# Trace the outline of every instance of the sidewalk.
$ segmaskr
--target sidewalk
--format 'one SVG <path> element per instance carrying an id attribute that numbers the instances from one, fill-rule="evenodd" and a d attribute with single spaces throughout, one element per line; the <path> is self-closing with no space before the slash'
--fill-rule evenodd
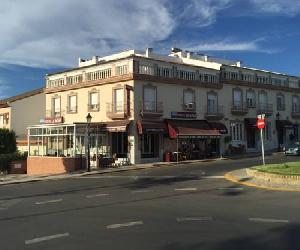
<path id="1" fill-rule="evenodd" d="M 174 166 L 178 164 L 183 165 L 188 164 L 192 164 L 204 162 L 211 162 L 223 160 L 227 160 L 227 158 L 218 158 L 216 159 L 194 160 L 179 162 L 180 163 L 174 162 L 160 162 L 156 163 L 138 164 L 132 166 L 128 166 L 100 169 L 93 169 L 89 172 L 82 170 L 69 173 L 60 174 L 46 175 L 40 175 L 28 176 L 25 174 L 14 174 L 0 175 L 0 185 L 15 184 L 21 183 L 32 182 L 47 180 L 54 180 L 70 178 L 97 174 L 101 174 L 119 172 L 137 170 L 156 168 L 161 167 Z"/>
<path id="2" fill-rule="evenodd" d="M 273 180 L 266 181 L 248 175 L 246 169 L 240 169 L 230 172 L 226 173 L 224 177 L 229 181 L 234 182 L 234 183 L 247 186 L 252 187 L 264 189 L 276 191 L 285 191 L 296 192 L 300 192 L 300 184 L 277 183 L 271 181 Z"/>

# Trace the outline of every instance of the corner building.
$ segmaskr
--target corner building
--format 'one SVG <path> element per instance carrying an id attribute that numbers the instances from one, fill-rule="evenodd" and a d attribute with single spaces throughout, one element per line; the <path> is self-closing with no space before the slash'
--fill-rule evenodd
<path id="1" fill-rule="evenodd" d="M 259 132 L 256 128 L 256 118 L 258 114 L 265 114 L 267 125 L 264 132 L 266 150 L 276 150 L 298 139 L 298 121 L 300 117 L 299 89 L 299 78 L 278 73 L 243 67 L 241 62 L 225 60 L 183 51 L 173 48 L 171 54 L 167 56 L 154 53 L 152 49 L 148 49 L 144 52 L 131 50 L 105 57 L 94 57 L 90 60 L 79 59 L 77 68 L 46 76 L 46 105 L 45 118 L 41 124 L 29 128 L 29 147 L 32 142 L 40 146 L 38 150 L 30 150 L 29 165 L 49 166 L 54 161 L 60 162 L 61 168 L 56 170 L 45 167 L 43 171 L 58 172 L 73 170 L 72 166 L 78 157 L 84 157 L 87 147 L 86 117 L 89 112 L 93 118 L 90 127 L 90 153 L 92 165 L 99 166 L 99 158 L 112 157 L 121 163 L 141 163 L 162 161 L 166 152 L 173 152 L 173 157 L 180 159 L 197 159 L 237 153 L 258 151 L 260 147 Z"/>

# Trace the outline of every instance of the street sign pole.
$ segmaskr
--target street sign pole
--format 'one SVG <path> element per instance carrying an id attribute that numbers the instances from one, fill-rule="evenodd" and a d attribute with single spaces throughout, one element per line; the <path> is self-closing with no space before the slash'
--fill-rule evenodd
<path id="1" fill-rule="evenodd" d="M 265 165 L 264 149 L 263 132 L 263 129 L 260 129 L 261 144 L 262 154 L 263 165 Z"/>

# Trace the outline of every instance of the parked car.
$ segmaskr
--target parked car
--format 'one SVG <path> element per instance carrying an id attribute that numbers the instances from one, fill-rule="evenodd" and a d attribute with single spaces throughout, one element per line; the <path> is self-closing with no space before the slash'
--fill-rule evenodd
<path id="1" fill-rule="evenodd" d="M 298 142 L 294 144 L 289 146 L 285 147 L 284 151 L 285 153 L 285 155 L 300 155 L 300 143 Z"/>

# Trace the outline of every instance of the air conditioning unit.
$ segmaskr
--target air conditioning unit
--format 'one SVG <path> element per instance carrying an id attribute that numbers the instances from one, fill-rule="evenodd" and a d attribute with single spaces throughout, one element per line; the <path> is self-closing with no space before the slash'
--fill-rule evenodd
<path id="1" fill-rule="evenodd" d="M 185 106 L 186 110 L 193 110 L 194 108 L 194 103 L 186 103 Z"/>

